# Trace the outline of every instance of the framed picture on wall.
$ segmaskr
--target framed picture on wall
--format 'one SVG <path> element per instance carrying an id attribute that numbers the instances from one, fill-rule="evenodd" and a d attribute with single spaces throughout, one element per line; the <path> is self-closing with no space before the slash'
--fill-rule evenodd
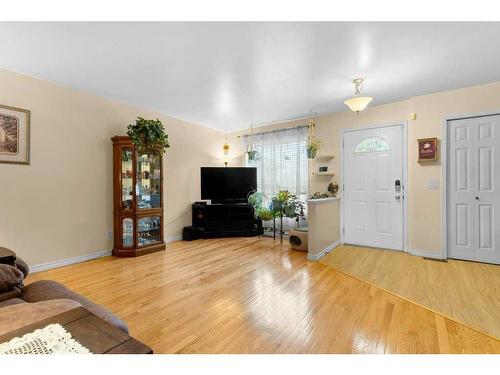
<path id="1" fill-rule="evenodd" d="M 30 111 L 23 109 L 1 105 L 0 106 L 0 163 L 29 164 L 30 134 Z"/>
<path id="2" fill-rule="evenodd" d="M 418 144 L 418 162 L 434 161 L 438 160 L 438 138 L 425 138 L 417 140 Z"/>

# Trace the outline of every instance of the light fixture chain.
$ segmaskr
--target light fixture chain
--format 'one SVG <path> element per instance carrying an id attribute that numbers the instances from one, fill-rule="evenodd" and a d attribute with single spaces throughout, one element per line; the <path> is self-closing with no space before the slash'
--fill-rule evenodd
<path id="1" fill-rule="evenodd" d="M 355 79 L 353 82 L 355 86 L 355 96 L 356 96 L 360 95 L 363 88 L 363 79 Z"/>

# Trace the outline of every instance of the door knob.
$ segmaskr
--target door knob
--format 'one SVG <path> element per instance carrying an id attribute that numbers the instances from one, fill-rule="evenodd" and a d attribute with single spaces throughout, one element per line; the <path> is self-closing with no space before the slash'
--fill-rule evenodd
<path id="1" fill-rule="evenodd" d="M 396 194 L 395 199 L 399 201 L 401 197 L 399 196 L 401 195 L 397 195 Z"/>
<path id="2" fill-rule="evenodd" d="M 480 200 L 480 199 L 477 195 L 475 198 L 476 200 Z"/>

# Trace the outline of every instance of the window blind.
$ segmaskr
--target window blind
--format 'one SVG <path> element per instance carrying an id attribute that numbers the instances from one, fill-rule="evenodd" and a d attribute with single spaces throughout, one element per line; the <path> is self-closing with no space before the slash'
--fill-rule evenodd
<path id="1" fill-rule="evenodd" d="M 281 190 L 287 190 L 296 195 L 300 200 L 306 201 L 308 192 L 308 161 L 306 153 L 307 133 L 307 127 L 300 127 L 296 128 L 275 131 L 266 133 L 256 134 L 253 137 L 253 149 L 258 152 L 260 159 L 255 161 L 249 161 L 247 155 L 245 155 L 245 166 L 252 166 L 257 168 L 257 178 L 258 190 L 264 194 L 268 200 L 269 200 Z M 246 149 L 249 149 L 251 140 L 249 136 L 245 136 Z"/>

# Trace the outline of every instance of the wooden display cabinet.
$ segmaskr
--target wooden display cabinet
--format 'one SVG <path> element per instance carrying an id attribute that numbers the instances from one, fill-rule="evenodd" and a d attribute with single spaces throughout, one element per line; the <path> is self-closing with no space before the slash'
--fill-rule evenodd
<path id="1" fill-rule="evenodd" d="M 111 139 L 113 143 L 113 170 L 114 240 L 113 255 L 123 257 L 138 256 L 165 249 L 163 223 L 163 179 L 162 156 L 138 155 L 129 136 L 115 136 Z"/>

